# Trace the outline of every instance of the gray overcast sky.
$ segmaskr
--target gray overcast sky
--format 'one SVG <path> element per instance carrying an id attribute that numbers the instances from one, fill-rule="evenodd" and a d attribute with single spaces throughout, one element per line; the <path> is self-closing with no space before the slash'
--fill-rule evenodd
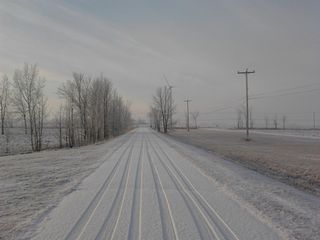
<path id="1" fill-rule="evenodd" d="M 201 114 L 200 121 L 204 124 L 219 124 L 236 118 L 236 109 L 244 96 L 244 77 L 236 74 L 237 70 L 256 69 L 256 74 L 250 76 L 250 95 L 267 92 L 266 98 L 256 99 L 251 101 L 255 118 L 262 120 L 267 113 L 272 118 L 275 114 L 288 114 L 288 120 L 303 119 L 309 124 L 313 112 L 317 112 L 320 119 L 320 81 L 319 77 L 320 49 L 320 1 L 316 0 L 210 0 L 163 0 L 159 1 L 151 0 L 107 0 L 71 0 L 67 1 L 37 0 L 2 0 L 0 4 L 0 72 L 12 75 L 14 69 L 22 66 L 24 62 L 39 64 L 41 75 L 47 78 L 47 90 L 51 107 L 58 104 L 56 90 L 61 83 L 70 78 L 73 71 L 79 71 L 94 75 L 103 73 L 111 79 L 122 95 L 132 103 L 132 112 L 137 116 L 144 117 L 152 100 L 152 95 L 157 87 L 165 84 L 162 75 L 166 75 L 170 83 L 176 86 L 174 93 L 178 109 L 177 117 L 181 119 L 184 108 L 183 99 L 192 98 L 191 109 L 203 113 L 230 106 L 230 108 L 210 114 Z M 295 87 L 288 96 L 286 91 L 273 91 Z"/>

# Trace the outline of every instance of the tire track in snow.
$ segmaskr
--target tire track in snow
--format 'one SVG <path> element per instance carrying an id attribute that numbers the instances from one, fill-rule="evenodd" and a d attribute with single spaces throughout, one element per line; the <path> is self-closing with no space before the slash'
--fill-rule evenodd
<path id="1" fill-rule="evenodd" d="M 221 236 L 225 239 L 241 240 L 238 237 L 223 219 L 207 201 L 203 196 L 193 185 L 187 176 L 180 170 L 169 156 L 163 149 L 160 145 L 161 144 L 157 143 L 158 147 L 163 154 L 177 173 L 189 191 L 197 201 L 198 203 L 208 216 L 213 224 L 219 229 L 219 232 Z M 155 134 L 154 135 L 170 148 L 169 144 L 164 140 L 160 137 Z M 178 154 L 181 156 L 179 153 Z"/>
<path id="2" fill-rule="evenodd" d="M 143 172 L 142 174 L 143 168 L 143 158 L 142 160 L 143 154 L 143 149 L 144 139 L 141 140 L 141 145 L 139 154 L 139 158 L 136 171 L 135 182 L 133 190 L 133 197 L 131 211 L 130 225 L 129 226 L 128 240 L 135 239 L 141 239 L 141 222 L 142 200 L 142 188 Z M 135 220 L 139 219 L 139 221 Z M 140 193 L 139 195 L 137 194 Z"/>
<path id="3" fill-rule="evenodd" d="M 127 143 L 129 143 L 125 148 L 117 160 L 111 171 L 96 194 L 82 214 L 65 238 L 65 240 L 71 240 L 76 239 L 76 240 L 80 239 L 86 228 L 96 211 L 102 200 L 104 195 L 114 176 L 116 171 L 118 168 L 123 157 L 129 148 L 130 147 L 130 141 L 132 137 L 132 136 L 126 141 L 125 141 L 119 145 L 116 149 L 109 154 L 106 158 L 107 159 L 111 157 L 120 149 Z"/>
<path id="4" fill-rule="evenodd" d="M 154 152 L 171 179 L 177 190 L 180 194 L 184 201 L 188 209 L 197 228 L 198 234 L 199 232 L 200 239 L 211 239 L 220 240 L 220 239 L 214 228 L 207 217 L 202 210 L 195 200 L 191 197 L 191 195 L 183 185 L 174 172 L 165 164 L 160 155 L 155 149 L 150 139 L 149 141 L 151 146 Z"/>
<path id="5" fill-rule="evenodd" d="M 121 179 L 116 195 L 113 200 L 112 204 L 108 212 L 98 233 L 95 238 L 96 240 L 103 239 L 112 239 L 114 235 L 122 210 L 124 200 L 126 193 L 128 182 L 130 168 L 131 164 L 133 148 L 135 144 L 136 143 L 132 143 L 131 146 L 125 166 L 125 168 L 121 177 Z M 115 221 L 113 220 L 116 219 Z"/>
<path id="6" fill-rule="evenodd" d="M 172 239 L 179 240 L 179 239 L 177 231 L 173 217 L 170 205 L 165 191 L 164 190 L 158 171 L 151 158 L 148 145 L 146 145 L 146 148 L 147 156 L 150 166 L 155 185 L 156 192 L 159 206 L 161 222 L 162 230 L 162 239 Z M 171 227 L 167 225 L 169 221 L 171 226 Z M 161 193 L 160 191 L 161 188 Z"/>
<path id="7" fill-rule="evenodd" d="M 140 198 L 139 215 L 139 233 L 138 237 L 140 237 L 137 239 L 141 240 L 142 236 L 141 237 L 142 231 L 142 211 L 143 195 L 143 181 L 144 165 L 144 161 L 142 161 L 141 169 L 140 182 L 141 183 L 140 190 L 141 188 L 140 193 Z"/>

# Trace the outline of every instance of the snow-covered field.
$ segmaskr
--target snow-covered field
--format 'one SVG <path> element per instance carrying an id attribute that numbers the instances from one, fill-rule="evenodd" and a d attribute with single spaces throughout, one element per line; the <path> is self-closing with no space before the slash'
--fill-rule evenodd
<path id="1" fill-rule="evenodd" d="M 0 135 L 0 156 L 6 155 L 10 155 L 20 153 L 27 153 L 32 151 L 30 143 L 30 139 L 29 135 L 25 133 L 23 128 L 8 128 L 10 129 L 6 129 L 6 134 L 4 135 Z M 52 128 L 45 128 L 43 134 L 43 149 L 55 148 L 59 147 L 59 133 L 58 129 Z"/>
<path id="2" fill-rule="evenodd" d="M 103 144 L 70 150 L 50 151 L 32 154 L 4 157 L 0 158 L 1 201 L 0 210 L 0 239 L 159 239 L 305 239 L 320 239 L 320 199 L 231 162 L 225 160 L 209 152 L 179 142 L 145 128 L 140 128 L 121 137 Z"/>
<path id="3" fill-rule="evenodd" d="M 313 130 L 315 129 L 305 130 L 294 129 L 288 130 L 275 130 L 269 129 L 271 130 L 256 130 L 252 131 L 255 133 L 266 134 L 271 134 L 277 136 L 282 136 L 306 138 L 316 139 L 320 139 L 320 130 Z"/>
<path id="4" fill-rule="evenodd" d="M 258 134 L 264 134 L 277 136 L 294 137 L 305 138 L 316 139 L 320 139 L 320 130 L 318 129 L 284 129 L 286 130 L 280 129 L 262 129 L 256 130 L 258 129 L 252 129 L 254 130 L 250 130 L 250 132 Z M 210 131 L 221 131 L 234 132 L 245 133 L 245 130 L 241 129 L 228 129 L 210 128 L 201 128 Z"/>
<path id="5" fill-rule="evenodd" d="M 171 138 L 165 140 L 170 146 L 199 168 L 202 173 L 206 176 L 222 191 L 238 202 L 243 207 L 257 216 L 263 221 L 272 225 L 281 230 L 283 234 L 281 238 L 293 240 L 297 239 L 306 240 L 304 239 L 313 240 L 320 239 L 320 197 L 305 192 L 277 181 L 234 163 L 223 159 L 210 152 L 176 141 Z M 260 239 L 258 235 L 255 239 Z"/>
<path id="6" fill-rule="evenodd" d="M 177 130 L 171 133 L 173 137 L 182 141 L 202 148 L 213 152 L 228 159 L 260 172 L 266 175 L 271 176 L 286 183 L 314 192 L 320 196 L 320 138 L 316 137 L 318 131 L 309 130 L 298 132 L 299 136 L 294 135 L 296 131 L 292 130 L 276 131 L 267 131 L 257 130 L 251 131 L 251 141 L 245 141 L 245 130 L 213 129 L 198 129 L 193 130 L 188 133 L 184 130 Z"/>

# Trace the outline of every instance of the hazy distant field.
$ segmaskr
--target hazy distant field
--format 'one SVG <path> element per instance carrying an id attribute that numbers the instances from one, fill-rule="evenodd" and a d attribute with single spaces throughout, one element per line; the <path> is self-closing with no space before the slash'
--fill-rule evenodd
<path id="1" fill-rule="evenodd" d="M 23 128 L 9 128 L 8 131 L 6 135 L 0 135 L 0 156 L 11 154 L 31 152 L 30 137 L 28 134 L 26 135 Z M 54 148 L 59 146 L 59 134 L 58 129 L 52 128 L 46 128 L 45 130 L 44 128 L 43 141 L 43 149 Z"/>
<path id="2" fill-rule="evenodd" d="M 250 132 L 254 133 L 272 135 L 278 136 L 295 137 L 299 137 L 316 139 L 320 139 L 320 130 L 318 129 L 284 129 L 286 130 L 278 129 L 253 129 L 255 130 L 250 130 Z M 243 133 L 245 132 L 245 130 L 231 129 L 232 130 L 225 129 L 207 128 L 207 130 L 220 131 L 229 131 Z"/>
<path id="3" fill-rule="evenodd" d="M 248 167 L 272 176 L 291 184 L 311 190 L 320 194 L 320 130 L 260 130 L 252 131 L 252 141 L 248 142 L 244 140 L 245 135 L 245 131 L 241 130 L 207 129 L 198 129 L 192 130 L 188 133 L 184 130 L 177 130 L 169 134 L 175 138 L 187 143 L 209 150 L 227 158 L 238 162 Z"/>

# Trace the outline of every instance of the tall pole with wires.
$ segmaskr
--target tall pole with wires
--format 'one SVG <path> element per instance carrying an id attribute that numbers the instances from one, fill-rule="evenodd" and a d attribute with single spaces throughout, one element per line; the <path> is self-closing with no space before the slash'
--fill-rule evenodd
<path id="1" fill-rule="evenodd" d="M 254 70 L 249 72 L 247 68 L 246 71 L 241 72 L 241 71 L 236 72 L 239 74 L 243 74 L 245 75 L 246 83 L 246 139 L 247 141 L 251 140 L 249 138 L 249 111 L 248 94 L 248 74 L 252 74 L 256 72 Z"/>
<path id="2" fill-rule="evenodd" d="M 187 120 L 186 118 L 187 122 L 187 131 L 189 132 L 190 131 L 189 122 L 189 102 L 191 102 L 191 100 L 187 99 L 183 102 L 186 102 L 187 112 Z"/>

